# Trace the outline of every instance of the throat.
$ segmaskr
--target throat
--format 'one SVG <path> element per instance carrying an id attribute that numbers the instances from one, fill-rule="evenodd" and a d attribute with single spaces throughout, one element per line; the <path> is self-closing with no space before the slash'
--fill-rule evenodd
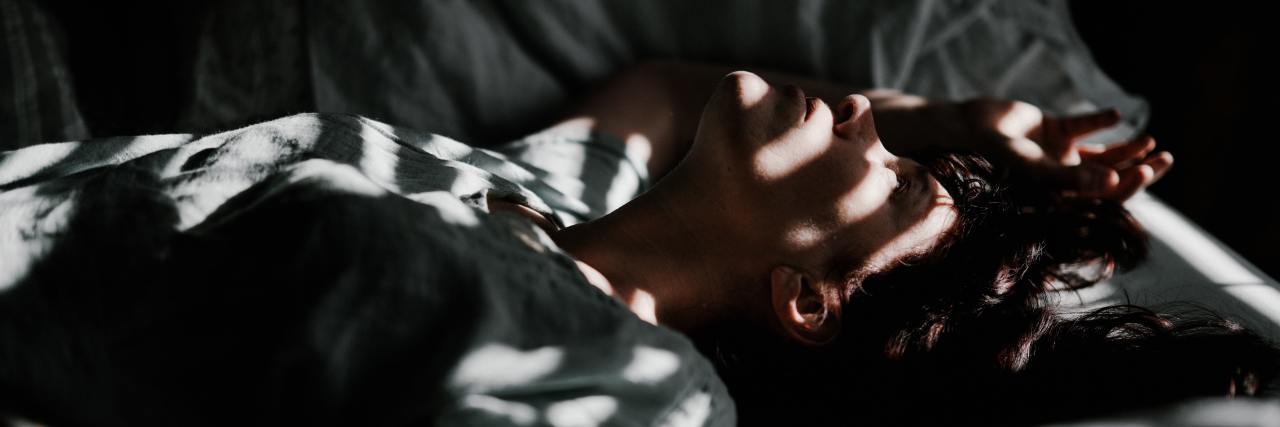
<path id="1" fill-rule="evenodd" d="M 580 260 L 574 259 L 579 270 L 586 278 L 590 284 L 596 287 L 608 295 L 620 301 L 641 319 L 654 325 L 658 325 L 655 300 L 652 294 L 642 289 L 634 288 L 619 289 L 614 287 L 606 276 L 590 265 Z"/>
<path id="2" fill-rule="evenodd" d="M 687 319 L 691 314 L 706 313 L 705 306 L 711 296 L 701 294 L 713 288 L 707 273 L 715 263 L 710 262 L 687 227 L 665 214 L 654 201 L 642 196 L 618 210 L 596 220 L 560 230 L 552 235 L 557 244 L 577 260 L 579 269 L 592 284 L 630 308 L 637 316 L 649 322 L 679 329 L 693 319 Z"/>

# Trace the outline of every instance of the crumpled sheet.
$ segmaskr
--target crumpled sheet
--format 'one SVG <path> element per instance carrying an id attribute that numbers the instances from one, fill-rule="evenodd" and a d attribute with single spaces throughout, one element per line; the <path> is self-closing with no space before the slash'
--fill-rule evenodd
<path id="1" fill-rule="evenodd" d="M 495 144 L 532 131 L 595 81 L 634 60 L 655 57 L 744 64 L 814 75 L 861 86 L 895 88 L 944 100 L 983 95 L 1024 100 L 1059 114 L 1114 107 L 1123 112 L 1125 123 L 1093 141 L 1116 141 L 1144 128 L 1148 105 L 1123 91 L 1100 71 L 1073 29 L 1064 0 L 1007 0 L 963 1 L 897 0 L 860 1 L 672 0 L 550 0 L 531 2 L 516 0 L 351 2 L 336 0 L 223 1 L 201 25 L 204 34 L 197 49 L 194 97 L 174 131 L 209 133 L 303 111 L 360 113 L 393 124 L 435 132 L 475 144 Z M 1240 318 L 1273 339 L 1280 340 L 1280 296 L 1276 282 L 1153 197 L 1141 196 L 1128 204 L 1153 237 L 1152 258 L 1145 266 L 1085 292 L 1062 295 L 1064 304 L 1125 303 L 1153 304 L 1169 300 L 1193 300 Z M 1263 418 L 1231 425 L 1269 425 Z"/>
<path id="2" fill-rule="evenodd" d="M 507 200 L 550 216 L 556 193 L 532 166 L 445 138 L 349 115 L 299 114 L 215 135 L 156 135 L 37 145 L 0 154 L 0 424 L 8 425 L 4 411 L 17 410 L 53 425 L 224 425 L 240 423 L 296 425 L 734 425 L 735 406 L 711 365 L 682 333 L 642 321 L 624 305 L 589 284 L 570 257 L 530 220 L 502 213 L 488 214 L 487 198 Z"/>
<path id="3" fill-rule="evenodd" d="M 299 111 L 346 112 L 446 135 L 475 144 L 496 143 L 537 129 L 587 87 L 639 58 L 672 58 L 757 66 L 822 77 L 862 87 L 894 88 L 939 99 L 962 99 L 983 95 L 1025 100 L 1059 114 L 1115 107 L 1122 111 L 1126 124 L 1107 137 L 1127 136 L 1145 125 L 1147 104 L 1123 92 L 1095 66 L 1071 24 L 1064 0 L 1014 1 L 869 1 L 813 0 L 792 2 L 724 0 L 701 1 L 515 0 L 451 1 L 392 0 L 372 2 L 284 0 L 270 2 L 234 1 L 215 11 L 206 23 L 198 51 L 195 102 L 184 116 L 183 131 L 205 132 Z"/>
<path id="4" fill-rule="evenodd" d="M 38 4 L 27 0 L 0 0 L 0 152 L 42 142 L 84 139 L 88 137 L 88 130 L 76 103 L 62 49 L 63 44 L 56 24 Z"/>

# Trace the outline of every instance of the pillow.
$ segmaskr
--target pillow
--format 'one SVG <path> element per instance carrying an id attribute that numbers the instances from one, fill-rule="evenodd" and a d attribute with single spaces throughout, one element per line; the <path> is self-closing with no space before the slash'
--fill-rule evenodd
<path id="1" fill-rule="evenodd" d="M 984 95 L 1023 99 L 1060 115 L 1116 106 L 1125 114 L 1127 124 L 1110 137 L 1127 136 L 1146 124 L 1146 103 L 1123 92 L 1096 67 L 1072 26 L 1064 0 L 961 2 L 819 0 L 799 3 L 756 0 L 662 0 L 639 2 L 588 0 L 433 2 L 398 0 L 371 2 L 316 0 L 300 8 L 298 1 L 264 2 L 243 0 L 220 3 L 205 23 L 196 64 L 197 94 L 180 131 L 206 132 L 304 110 L 360 114 L 391 123 L 439 133 L 481 146 L 519 137 L 550 121 L 574 96 L 637 58 L 673 58 L 764 67 L 827 78 L 857 86 L 895 88 L 944 100 Z"/>
<path id="2" fill-rule="evenodd" d="M 0 152 L 42 142 L 87 139 L 89 133 L 76 103 L 67 68 L 64 62 L 61 35 L 42 8 L 26 0 L 0 0 L 0 66 Z"/>

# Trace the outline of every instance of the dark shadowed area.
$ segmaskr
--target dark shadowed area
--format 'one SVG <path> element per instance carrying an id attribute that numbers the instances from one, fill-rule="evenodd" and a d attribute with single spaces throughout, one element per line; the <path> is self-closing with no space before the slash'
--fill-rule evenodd
<path id="1" fill-rule="evenodd" d="M 1150 190 L 1270 275 L 1280 275 L 1280 252 L 1274 247 L 1280 239 L 1280 203 L 1272 193 L 1277 163 L 1269 154 L 1275 152 L 1275 102 L 1280 96 L 1272 63 L 1278 32 L 1274 24 L 1263 21 L 1272 16 L 1263 3 L 1243 2 L 1206 3 L 1147 1 L 1109 2 L 1072 1 L 1071 6 L 1077 28 L 1103 70 L 1128 91 L 1148 99 L 1152 110 L 1148 131 L 1155 136 L 1163 148 L 1175 153 L 1177 166 Z"/>

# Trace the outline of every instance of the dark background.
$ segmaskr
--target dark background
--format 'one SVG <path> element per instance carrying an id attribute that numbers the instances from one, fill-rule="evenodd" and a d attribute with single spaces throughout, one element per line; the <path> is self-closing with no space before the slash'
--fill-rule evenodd
<path id="1" fill-rule="evenodd" d="M 1175 168 L 1150 190 L 1274 277 L 1280 277 L 1280 254 L 1274 247 L 1280 236 L 1280 205 L 1272 184 L 1280 168 L 1273 154 L 1280 117 L 1275 116 L 1280 98 L 1275 69 L 1277 30 L 1268 2 L 1089 1 L 1075 0 L 1070 3 L 1075 24 L 1099 64 L 1121 87 L 1150 101 L 1152 113 L 1148 129 L 1161 146 L 1175 154 Z"/>
<path id="2" fill-rule="evenodd" d="M 1280 233 L 1280 225 L 1272 220 L 1280 214 L 1280 204 L 1272 194 L 1271 181 L 1279 167 L 1270 156 L 1275 141 L 1270 132 L 1280 118 L 1272 116 L 1278 92 L 1271 62 L 1278 51 L 1273 46 L 1277 31 L 1266 2 L 1072 1 L 1070 5 L 1076 25 L 1101 67 L 1125 89 L 1150 101 L 1152 113 L 1149 130 L 1164 148 L 1175 153 L 1175 168 L 1150 190 L 1274 277 L 1280 277 L 1280 254 L 1272 248 Z M 83 2 L 48 0 L 46 4 L 67 32 L 70 64 L 82 110 L 94 136 L 168 132 L 189 93 L 192 55 L 200 17 L 210 0 L 169 1 Z"/>

